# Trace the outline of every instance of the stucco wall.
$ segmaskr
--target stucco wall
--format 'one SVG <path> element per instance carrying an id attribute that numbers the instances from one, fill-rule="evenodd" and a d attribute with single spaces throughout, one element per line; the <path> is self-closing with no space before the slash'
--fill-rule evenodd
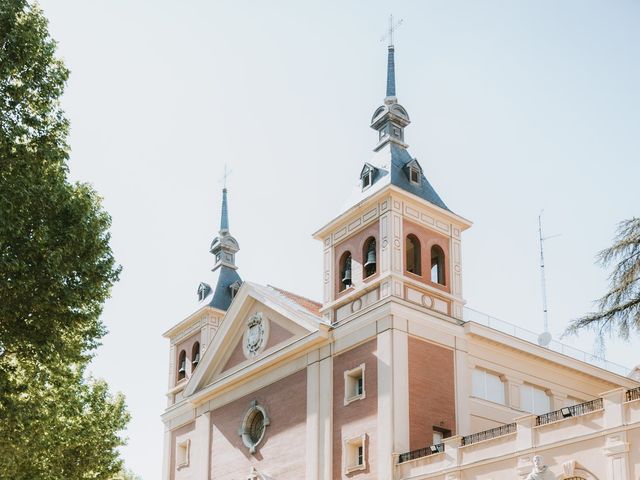
<path id="1" fill-rule="evenodd" d="M 374 339 L 333 357 L 333 480 L 354 478 L 361 479 L 377 479 L 376 473 L 377 459 L 376 429 L 377 423 L 377 359 L 376 355 L 377 341 Z M 366 434 L 365 453 L 366 458 L 365 469 L 356 471 L 348 475 L 344 475 L 343 450 L 344 440 Z M 365 364 L 365 376 L 364 380 L 365 398 L 344 405 L 345 391 L 344 372 L 357 367 L 361 364 Z"/>
<path id="2" fill-rule="evenodd" d="M 433 427 L 437 427 L 450 430 L 452 434 L 456 434 L 455 409 L 454 360 L 452 350 L 412 337 L 408 337 L 409 401 L 410 449 L 412 450 L 432 445 Z"/>
<path id="3" fill-rule="evenodd" d="M 179 469 L 176 468 L 176 446 L 178 441 L 192 440 L 193 432 L 195 428 L 195 421 L 182 426 L 171 432 L 170 469 L 170 480 L 185 480 L 191 477 L 191 463 L 188 465 Z M 188 455 L 191 457 L 192 454 Z"/>
<path id="4" fill-rule="evenodd" d="M 306 401 L 306 370 L 302 370 L 215 410 L 211 414 L 211 480 L 237 480 L 248 473 L 253 465 L 259 472 L 281 480 L 297 480 L 305 476 Z M 250 454 L 238 433 L 245 414 L 254 400 L 265 408 L 270 419 L 270 425 L 266 427 L 266 433 L 255 454 Z"/>

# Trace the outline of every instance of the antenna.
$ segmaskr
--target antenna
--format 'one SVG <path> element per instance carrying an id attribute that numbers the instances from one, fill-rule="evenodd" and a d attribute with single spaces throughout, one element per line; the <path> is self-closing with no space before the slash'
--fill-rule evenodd
<path id="1" fill-rule="evenodd" d="M 393 20 L 393 15 L 391 14 L 389 18 L 389 23 L 388 32 L 380 38 L 380 42 L 383 42 L 388 39 L 388 43 L 389 47 L 394 45 L 393 41 L 393 37 L 394 31 L 398 29 L 403 23 L 403 19 L 398 20 L 394 25 Z"/>
<path id="2" fill-rule="evenodd" d="M 552 338 L 550 331 L 549 333 L 548 316 L 548 309 L 546 289 L 545 266 L 543 245 L 545 240 L 560 236 L 560 234 L 550 235 L 552 236 L 543 237 L 541 219 L 543 211 L 542 209 L 538 217 L 539 231 L 540 261 L 541 284 L 542 296 L 543 311 L 544 331 L 538 337 L 538 344 L 542 346 L 548 346 Z"/>

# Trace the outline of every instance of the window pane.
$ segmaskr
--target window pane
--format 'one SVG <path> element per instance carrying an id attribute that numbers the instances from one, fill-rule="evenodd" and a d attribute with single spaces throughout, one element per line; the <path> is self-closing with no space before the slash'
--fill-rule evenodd
<path id="1" fill-rule="evenodd" d="M 487 385 L 487 400 L 502 404 L 506 403 L 505 402 L 505 397 L 504 386 L 501 380 L 497 375 L 486 373 Z"/>
<path id="2" fill-rule="evenodd" d="M 544 390 L 537 388 L 533 388 L 534 396 L 534 409 L 533 413 L 540 415 L 541 414 L 546 413 L 550 411 L 550 401 L 549 397 Z"/>
<path id="3" fill-rule="evenodd" d="M 533 413 L 533 388 L 529 385 L 522 385 L 520 388 L 520 400 L 521 410 Z"/>
<path id="4" fill-rule="evenodd" d="M 486 398 L 485 378 L 485 372 L 477 369 L 472 369 L 472 394 L 477 397 L 482 398 Z"/>

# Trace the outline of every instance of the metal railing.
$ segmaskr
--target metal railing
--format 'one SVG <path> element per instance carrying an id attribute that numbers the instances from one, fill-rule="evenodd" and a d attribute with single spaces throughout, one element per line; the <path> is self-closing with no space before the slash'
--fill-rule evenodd
<path id="1" fill-rule="evenodd" d="M 625 395 L 626 401 L 629 401 L 636 400 L 640 399 L 640 387 L 636 387 L 636 388 L 628 390 L 627 390 Z"/>
<path id="2" fill-rule="evenodd" d="M 511 423 L 462 437 L 461 442 L 462 446 L 470 445 L 481 441 L 491 439 L 512 433 L 516 433 L 516 423 Z"/>
<path id="3" fill-rule="evenodd" d="M 419 458 L 425 457 L 436 453 L 440 453 L 444 452 L 445 446 L 443 443 L 438 444 L 404 453 L 399 455 L 398 463 L 402 463 Z"/>
<path id="4" fill-rule="evenodd" d="M 464 307 L 464 314 L 463 316 L 465 321 L 472 321 L 534 344 L 538 345 L 538 334 L 534 332 L 467 307 Z M 546 347 L 551 350 L 617 374 L 623 376 L 627 376 L 631 370 L 630 368 L 608 361 L 602 357 L 588 353 L 552 339 Z"/>
<path id="5" fill-rule="evenodd" d="M 543 425 L 567 418 L 583 415 L 595 411 L 603 409 L 603 401 L 602 397 L 597 399 L 567 407 L 540 415 L 536 417 L 536 426 Z"/>

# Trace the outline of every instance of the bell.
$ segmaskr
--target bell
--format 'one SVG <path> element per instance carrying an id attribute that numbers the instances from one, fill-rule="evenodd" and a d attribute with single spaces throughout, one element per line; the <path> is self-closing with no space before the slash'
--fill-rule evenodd
<path id="1" fill-rule="evenodd" d="M 200 357 L 200 352 L 196 353 L 192 362 L 195 366 L 196 365 L 199 363 Z"/>
<path id="2" fill-rule="evenodd" d="M 347 287 L 351 285 L 352 283 L 351 270 L 350 266 L 345 269 L 344 276 L 342 280 L 342 283 Z"/>
<path id="3" fill-rule="evenodd" d="M 376 265 L 376 260 L 375 243 L 371 242 L 369 248 L 367 255 L 367 259 L 365 263 L 365 268 L 370 267 L 372 267 Z"/>
<path id="4" fill-rule="evenodd" d="M 179 374 L 183 374 L 187 371 L 186 370 L 184 363 L 182 363 L 178 371 Z"/>

